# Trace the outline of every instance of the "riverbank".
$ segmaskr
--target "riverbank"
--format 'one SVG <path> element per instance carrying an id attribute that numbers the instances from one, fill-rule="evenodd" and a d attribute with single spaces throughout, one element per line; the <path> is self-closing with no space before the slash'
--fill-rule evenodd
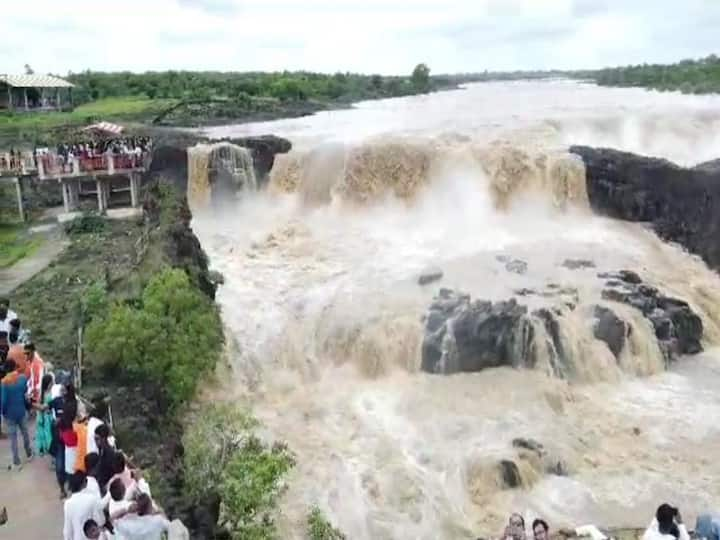
<path id="1" fill-rule="evenodd" d="M 356 102 L 429 93 L 460 88 L 460 83 L 445 77 L 433 78 L 421 84 L 414 84 L 406 77 L 363 76 L 350 74 L 335 76 L 315 74 L 287 74 L 287 79 L 272 79 L 276 74 L 260 74 L 271 79 L 262 83 L 250 94 L 242 90 L 232 90 L 239 84 L 244 84 L 244 74 L 227 74 L 226 79 L 218 80 L 211 78 L 203 83 L 212 88 L 212 92 L 198 90 L 196 95 L 169 92 L 167 97 L 157 97 L 154 90 L 144 93 L 132 93 L 130 88 L 122 89 L 124 82 L 114 81 L 123 74 L 80 74 L 72 81 L 79 85 L 98 84 L 107 85 L 106 96 L 81 104 L 70 112 L 14 113 L 0 113 L 0 150 L 14 147 L 49 146 L 86 137 L 80 130 L 83 126 L 103 120 L 122 124 L 141 130 L 153 127 L 197 128 L 308 116 L 317 112 L 350 108 Z M 83 77 L 99 77 L 102 82 L 90 81 Z M 124 74 L 142 79 L 145 75 Z M 120 89 L 112 89 L 113 85 L 120 85 Z"/>
<path id="2" fill-rule="evenodd" d="M 188 372 L 182 382 L 192 395 L 194 384 L 187 387 L 188 381 L 213 368 L 219 357 L 222 344 L 222 330 L 217 310 L 212 304 L 215 288 L 209 277 L 206 259 L 189 226 L 189 212 L 183 198 L 170 189 L 155 184 L 147 190 L 144 219 L 108 220 L 97 217 L 87 217 L 73 223 L 68 230 L 68 245 L 54 262 L 10 293 L 13 308 L 22 316 L 24 326 L 33 329 L 33 339 L 45 360 L 60 368 L 71 369 L 77 361 L 78 329 L 85 327 L 82 394 L 94 401 L 108 395 L 112 406 L 117 439 L 136 465 L 145 471 L 155 495 L 171 518 L 179 518 L 192 529 L 196 512 L 184 491 L 182 457 L 183 418 L 187 397 L 170 406 L 168 392 L 174 379 L 167 382 L 167 389 L 150 376 L 144 376 L 126 366 L 112 374 L 107 368 L 107 358 L 94 350 L 97 346 L 91 342 L 92 324 L 104 309 L 112 313 L 113 305 L 139 305 L 149 285 L 173 270 L 183 270 L 178 276 L 187 276 L 186 294 L 205 305 L 206 312 L 216 315 L 205 321 L 217 343 L 216 347 L 204 346 L 203 355 L 197 355 L 197 372 Z M 207 330 L 202 328 L 187 337 L 202 345 L 201 335 Z M 125 338 L 117 354 L 126 353 L 133 344 Z M 144 359 L 149 366 L 161 361 L 157 353 Z M 172 343 L 156 343 L 171 352 Z M 182 295 L 182 289 L 173 286 L 174 295 Z M 112 331 L 108 325 L 105 335 Z M 156 336 L 146 338 L 157 341 Z"/>

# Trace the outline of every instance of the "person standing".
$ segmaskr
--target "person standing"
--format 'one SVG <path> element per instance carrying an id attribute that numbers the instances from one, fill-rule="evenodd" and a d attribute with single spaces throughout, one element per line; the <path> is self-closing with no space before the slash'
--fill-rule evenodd
<path id="1" fill-rule="evenodd" d="M 31 342 L 27 342 L 24 346 L 24 353 L 30 374 L 29 373 L 30 396 L 32 405 L 33 404 L 39 403 L 40 398 L 41 386 L 45 370 L 44 366 L 44 362 L 36 351 L 35 345 Z"/>
<path id="2" fill-rule="evenodd" d="M 5 298 L 0 298 L 0 332 L 6 332 L 8 335 L 10 332 L 10 321 L 17 319 L 17 315 L 14 311 L 10 310 L 10 304 L 9 299 Z"/>
<path id="3" fill-rule="evenodd" d="M 8 470 L 20 470 L 22 466 L 19 454 L 17 436 L 20 431 L 28 461 L 33 457 L 27 425 L 27 415 L 25 401 L 27 382 L 25 375 L 19 371 L 12 360 L 7 360 L 7 368 L 12 371 L 3 378 L 0 384 L 0 398 L 2 413 L 6 423 L 11 441 L 12 463 L 8 466 Z"/>
<path id="4" fill-rule="evenodd" d="M 35 434 L 35 447 L 36 453 L 40 456 L 51 453 L 51 449 L 53 437 L 53 413 L 50 406 L 52 399 L 50 390 L 55 381 L 50 373 L 43 376 L 39 403 L 34 405 L 38 412 Z"/>
<path id="5" fill-rule="evenodd" d="M 69 485 L 71 492 L 71 497 L 64 502 L 64 517 L 63 540 L 86 540 L 84 529 L 85 523 L 89 520 L 94 520 L 102 523 L 103 517 L 102 500 L 95 494 L 85 490 L 87 483 L 85 474 L 81 472 L 77 472 L 70 476 Z"/>

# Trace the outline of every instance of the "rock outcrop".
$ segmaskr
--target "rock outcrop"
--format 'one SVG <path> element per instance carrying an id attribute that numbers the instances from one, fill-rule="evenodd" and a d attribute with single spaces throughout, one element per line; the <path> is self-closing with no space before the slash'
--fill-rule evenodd
<path id="1" fill-rule="evenodd" d="M 651 223 L 658 235 L 667 240 L 678 242 L 692 252 L 699 255 L 714 269 L 720 269 L 720 160 L 713 161 L 701 164 L 693 168 L 683 168 L 665 160 L 646 157 L 609 149 L 574 146 L 569 149 L 583 159 L 586 169 L 587 190 L 591 206 L 595 212 L 625 220 Z"/>
<path id="2" fill-rule="evenodd" d="M 492 367 L 506 366 L 521 367 L 532 363 L 532 353 L 530 349 L 533 341 L 533 329 L 527 314 L 527 308 L 517 303 L 515 299 L 495 303 L 481 300 L 471 301 L 469 296 L 446 289 L 441 289 L 439 295 L 432 304 L 426 322 L 426 333 L 422 349 L 422 370 L 433 373 L 473 372 Z"/>
<path id="3" fill-rule="evenodd" d="M 184 132 L 175 136 L 164 131 L 149 134 L 152 136 L 158 135 L 156 141 L 149 170 L 144 181 L 148 183 L 161 177 L 172 182 L 182 193 L 187 193 L 188 169 L 188 163 L 187 148 L 201 142 L 209 142 L 206 138 L 193 136 Z M 275 156 L 279 153 L 287 153 L 291 148 L 291 141 L 272 135 L 226 139 L 222 140 L 250 149 L 253 160 L 253 166 L 259 188 L 267 184 L 270 172 L 274 164 Z"/>
<path id="4" fill-rule="evenodd" d="M 549 290 L 540 292 L 529 289 L 514 291 L 520 297 L 537 296 L 549 299 L 551 305 L 530 311 L 514 298 L 497 302 L 471 300 L 470 296 L 443 287 L 430 306 L 425 321 L 425 334 L 422 347 L 422 370 L 430 373 L 443 374 L 478 371 L 495 367 L 534 368 L 541 360 L 556 378 L 570 379 L 575 375 L 577 358 L 572 358 L 572 347 L 563 341 L 561 327 L 564 314 L 575 311 L 578 291 L 573 302 L 568 302 L 561 286 L 548 286 Z M 702 352 L 703 322 L 686 301 L 662 294 L 658 289 L 647 284 L 634 271 L 624 270 L 618 272 L 597 274 L 605 283 L 601 296 L 605 305 L 595 305 L 592 310 L 594 338 L 604 342 L 618 361 L 632 334 L 633 326 L 612 307 L 613 302 L 625 304 L 639 311 L 654 327 L 656 340 L 668 363 L 679 356 Z"/>
<path id="5" fill-rule="evenodd" d="M 627 270 L 616 273 L 603 273 L 598 276 L 607 280 L 602 295 L 603 299 L 627 304 L 639 310 L 652 324 L 659 344 L 667 360 L 674 360 L 679 354 L 696 354 L 702 351 L 703 322 L 686 301 L 664 295 L 656 288 L 645 284 L 637 273 Z M 606 342 L 615 355 L 620 343 L 625 341 L 620 334 L 629 335 L 630 328 L 610 310 L 597 306 L 595 313 L 599 323 L 595 327 L 595 336 Z"/>

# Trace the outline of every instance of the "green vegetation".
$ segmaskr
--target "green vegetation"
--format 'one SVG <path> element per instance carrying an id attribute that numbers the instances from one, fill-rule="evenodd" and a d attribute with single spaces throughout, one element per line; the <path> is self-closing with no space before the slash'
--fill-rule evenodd
<path id="1" fill-rule="evenodd" d="M 203 408 L 197 415 L 199 421 L 193 421 L 185 433 L 183 439 L 184 452 L 185 484 L 194 504 L 201 505 L 215 494 L 219 495 L 222 502 L 220 518 L 220 525 L 227 529 L 234 538 L 246 540 L 270 540 L 278 537 L 274 517 L 279 499 L 286 489 L 284 477 L 295 464 L 294 456 L 283 444 L 266 445 L 252 432 L 259 425 L 255 419 L 232 404 L 214 404 Z"/>
<path id="2" fill-rule="evenodd" d="M 37 113 L 0 113 L 0 146 L 31 144 L 50 144 L 62 138 L 81 138 L 72 130 L 98 120 L 182 126 L 207 125 L 305 115 L 321 110 L 346 106 L 354 101 L 402 96 L 455 87 L 447 78 L 431 77 L 428 65 L 420 64 L 407 76 L 388 76 L 345 73 L 326 74 L 309 72 L 199 72 L 177 71 L 136 73 L 126 72 L 84 72 L 70 75 L 66 78 L 76 85 L 73 94 L 77 107 L 71 112 Z"/>
<path id="3" fill-rule="evenodd" d="M 214 368 L 213 358 L 219 357 L 222 344 L 221 325 L 217 309 L 211 301 L 192 285 L 186 273 L 179 269 L 166 269 L 152 278 L 139 298 L 132 303 L 117 302 L 111 306 L 106 316 L 95 317 L 87 329 L 87 345 L 95 366 L 110 374 L 115 374 L 130 381 L 141 381 L 152 384 L 171 409 L 186 402 L 194 395 L 199 378 Z"/>
<path id="4" fill-rule="evenodd" d="M 307 535 L 310 540 L 346 540 L 347 537 L 339 530 L 332 525 L 325 517 L 320 509 L 317 506 L 313 507 L 308 515 L 307 522 Z"/>
<path id="5" fill-rule="evenodd" d="M 649 64 L 604 69 L 599 71 L 579 72 L 575 76 L 594 79 L 599 85 L 608 86 L 642 87 L 664 91 L 669 90 L 676 90 L 685 93 L 703 94 L 720 92 L 720 58 L 714 54 L 698 60 L 687 59 L 671 65 Z"/>
<path id="6" fill-rule="evenodd" d="M 40 246 L 42 242 L 40 238 L 30 235 L 25 224 L 6 224 L 0 223 L 0 268 L 5 268 L 30 255 Z"/>
<path id="7" fill-rule="evenodd" d="M 99 120 L 110 121 L 143 121 L 153 118 L 169 108 L 177 104 L 177 100 L 167 99 L 151 99 L 135 96 L 124 96 L 122 97 L 112 97 L 80 105 L 71 112 L 46 112 L 40 113 L 6 112 L 0 113 L 0 147 L 19 147 L 24 144 L 49 144 L 55 140 L 56 132 L 72 139 L 85 139 L 83 135 L 73 131 Z"/>
<path id="8" fill-rule="evenodd" d="M 327 74 L 308 72 L 199 72 L 177 71 L 134 73 L 129 72 L 109 73 L 87 71 L 79 74 L 72 74 L 67 78 L 78 86 L 74 94 L 79 103 L 114 97 L 132 97 L 152 99 L 198 100 L 225 99 L 242 101 L 254 98 L 273 98 L 285 101 L 317 100 L 323 102 L 335 101 L 348 102 L 364 99 L 399 96 L 434 90 L 435 86 L 430 79 L 430 70 L 424 63 L 415 68 L 411 77 L 368 75 L 345 73 Z"/>

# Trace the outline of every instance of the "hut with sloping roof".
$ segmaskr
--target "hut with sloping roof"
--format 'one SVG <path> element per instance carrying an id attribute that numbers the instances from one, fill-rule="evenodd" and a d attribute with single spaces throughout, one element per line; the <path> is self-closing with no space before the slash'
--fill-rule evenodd
<path id="1" fill-rule="evenodd" d="M 8 75 L 0 74 L 0 110 L 19 111 L 44 111 L 59 110 L 72 107 L 72 92 L 73 84 L 61 78 L 49 75 L 37 75 L 33 74 L 19 75 Z"/>

